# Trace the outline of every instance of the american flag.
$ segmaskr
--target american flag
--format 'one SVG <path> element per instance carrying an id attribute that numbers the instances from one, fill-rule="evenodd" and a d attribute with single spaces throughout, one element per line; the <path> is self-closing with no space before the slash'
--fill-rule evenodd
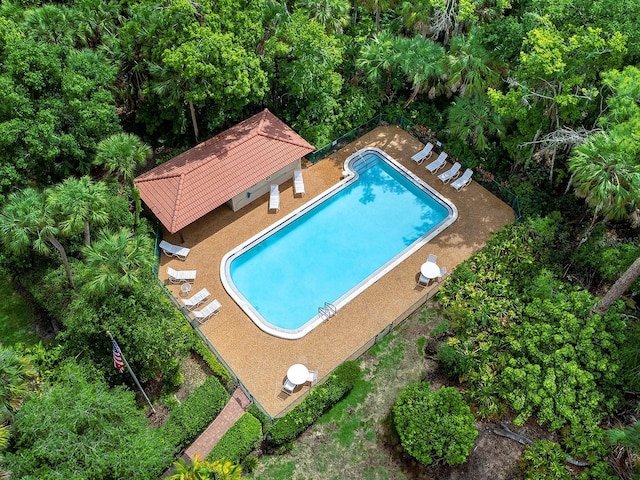
<path id="1" fill-rule="evenodd" d="M 121 374 L 123 371 L 125 366 L 122 354 L 120 349 L 115 339 L 112 339 L 113 351 L 113 358 L 114 366 Z"/>

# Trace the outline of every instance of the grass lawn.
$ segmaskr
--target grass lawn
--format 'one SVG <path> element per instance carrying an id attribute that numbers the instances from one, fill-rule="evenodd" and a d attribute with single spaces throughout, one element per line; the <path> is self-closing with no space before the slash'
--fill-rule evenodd
<path id="1" fill-rule="evenodd" d="M 363 377 L 349 394 L 297 440 L 291 452 L 278 456 L 263 456 L 256 471 L 251 478 L 266 480 L 357 479 L 403 479 L 414 478 L 402 467 L 397 450 L 383 447 L 387 433 L 388 415 L 400 392 L 407 385 L 421 380 L 425 377 L 424 341 L 435 324 L 435 318 L 431 314 L 415 313 L 360 359 Z"/>
<path id="2" fill-rule="evenodd" d="M 6 275 L 0 275 L 0 298 L 2 298 L 2 302 L 0 302 L 0 340 L 3 345 L 10 346 L 20 342 L 29 345 L 37 344 L 41 339 L 35 332 L 33 328 L 33 319 L 30 307 L 14 289 L 10 281 Z"/>

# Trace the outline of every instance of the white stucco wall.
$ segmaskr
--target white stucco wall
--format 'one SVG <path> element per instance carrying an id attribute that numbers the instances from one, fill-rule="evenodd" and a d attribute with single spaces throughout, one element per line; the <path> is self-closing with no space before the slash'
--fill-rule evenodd
<path id="1" fill-rule="evenodd" d="M 279 185 L 293 178 L 293 170 L 301 168 L 301 159 L 298 159 L 276 172 L 272 174 L 260 182 L 254 185 L 245 191 L 237 195 L 227 202 L 227 203 L 233 211 L 236 211 L 264 195 L 269 193 L 270 189 L 270 185 L 275 184 Z"/>

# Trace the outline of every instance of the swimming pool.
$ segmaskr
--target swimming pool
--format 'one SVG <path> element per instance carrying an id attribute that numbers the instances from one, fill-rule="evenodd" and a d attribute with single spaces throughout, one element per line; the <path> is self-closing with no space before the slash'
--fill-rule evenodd
<path id="1" fill-rule="evenodd" d="M 345 179 L 223 256 L 220 268 L 222 283 L 229 294 L 260 329 L 275 336 L 290 339 L 301 338 L 327 319 L 318 309 L 328 303 L 338 310 L 374 282 L 456 220 L 458 211 L 453 204 L 381 150 L 369 147 L 350 156 L 345 163 L 345 171 L 350 173 Z"/>

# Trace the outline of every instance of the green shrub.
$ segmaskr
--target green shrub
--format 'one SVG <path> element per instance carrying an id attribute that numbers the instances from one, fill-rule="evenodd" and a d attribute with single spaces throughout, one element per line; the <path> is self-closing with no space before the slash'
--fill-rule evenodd
<path id="1" fill-rule="evenodd" d="M 242 461 L 241 466 L 244 472 L 249 473 L 250 473 L 254 472 L 257 467 L 259 463 L 259 461 L 257 457 L 253 455 L 249 455 Z"/>
<path id="2" fill-rule="evenodd" d="M 440 344 L 438 347 L 437 358 L 442 364 L 448 375 L 453 378 L 460 379 L 474 367 L 473 359 L 469 351 L 469 342 L 460 343 L 455 337 L 451 337 L 448 342 Z"/>
<path id="3" fill-rule="evenodd" d="M 571 480 L 572 475 L 565 467 L 566 454 L 562 450 L 559 444 L 546 440 L 539 440 L 534 442 L 535 447 L 528 447 L 524 450 L 522 458 L 519 463 L 524 475 L 525 480 Z"/>
<path id="4" fill-rule="evenodd" d="M 255 417 L 259 420 L 262 426 L 263 432 L 266 432 L 272 423 L 271 419 L 267 414 L 254 404 L 251 404 L 246 411 Z"/>
<path id="5" fill-rule="evenodd" d="M 444 387 L 436 391 L 431 392 L 431 385 L 427 382 L 408 385 L 400 395 L 393 408 L 393 420 L 404 449 L 421 463 L 428 465 L 442 461 L 449 465 L 464 464 L 478 434 L 470 408 L 454 387 Z"/>
<path id="6" fill-rule="evenodd" d="M 360 376 L 360 369 L 356 362 L 348 361 L 337 367 L 325 382 L 316 386 L 302 402 L 284 416 L 276 420 L 268 431 L 267 440 L 270 447 L 275 448 L 293 440 L 316 421 L 321 415 L 345 396 L 354 386 Z"/>
<path id="7" fill-rule="evenodd" d="M 257 418 L 248 413 L 244 413 L 232 427 L 226 432 L 207 457 L 207 461 L 223 460 L 224 459 L 230 461 L 235 464 L 241 463 L 250 452 L 257 448 L 263 436 L 262 430 L 262 426 Z"/>
<path id="8" fill-rule="evenodd" d="M 176 410 L 172 411 L 164 426 L 165 434 L 177 448 L 194 440 L 221 411 L 229 400 L 229 394 L 215 377 L 210 377 L 191 394 Z"/>

